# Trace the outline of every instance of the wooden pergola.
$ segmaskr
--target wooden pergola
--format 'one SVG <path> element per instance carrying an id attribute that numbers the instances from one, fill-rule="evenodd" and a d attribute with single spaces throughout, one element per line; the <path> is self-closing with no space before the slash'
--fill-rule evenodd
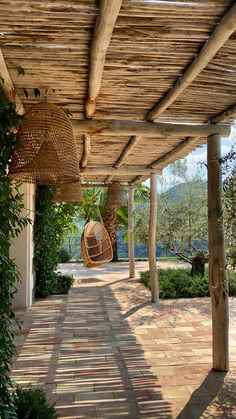
<path id="1" fill-rule="evenodd" d="M 133 223 L 132 218 L 134 184 L 150 177 L 151 200 L 149 242 L 149 260 L 152 284 L 152 302 L 158 302 L 158 286 L 155 255 L 157 204 L 156 177 L 164 167 L 207 141 L 208 149 L 209 274 L 212 305 L 213 331 L 213 367 L 224 372 L 229 369 L 228 348 L 228 287 L 226 273 L 221 199 L 220 138 L 230 135 L 230 123 L 236 117 L 236 37 L 236 2 L 231 0 L 165 0 L 100 0 L 100 4 L 95 0 L 68 1 L 60 0 L 37 0 L 32 2 L 23 0 L 1 0 L 0 63 L 0 81 L 6 96 L 15 101 L 17 114 L 22 115 L 28 107 L 40 100 L 34 96 L 35 89 L 40 89 L 41 97 L 47 95 L 48 100 L 65 108 L 70 112 L 73 125 L 84 187 L 105 187 L 112 181 L 123 182 L 129 189 L 129 243 L 130 277 L 135 277 Z M 18 66 L 25 69 L 25 77 L 18 74 Z"/>

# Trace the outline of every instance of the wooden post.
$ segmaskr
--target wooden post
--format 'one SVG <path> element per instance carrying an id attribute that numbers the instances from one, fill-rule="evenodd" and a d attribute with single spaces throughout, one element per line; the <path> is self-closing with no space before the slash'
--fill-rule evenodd
<path id="1" fill-rule="evenodd" d="M 221 169 L 219 161 L 220 155 L 220 140 L 219 135 L 212 135 L 208 137 L 207 149 L 208 171 L 208 229 L 209 251 L 209 280 L 212 308 L 213 366 L 214 369 L 220 371 L 228 371 L 229 367 L 228 329 L 229 325 L 228 302 L 228 282 L 227 278 L 224 239 L 223 216 L 222 212 L 221 191 L 222 187 L 221 176 Z"/>
<path id="2" fill-rule="evenodd" d="M 156 238 L 157 216 L 157 184 L 156 173 L 151 173 L 150 180 L 150 211 L 149 230 L 148 251 L 149 265 L 151 285 L 152 298 L 152 302 L 159 302 L 159 292 L 158 279 L 156 265 Z"/>
<path id="3" fill-rule="evenodd" d="M 129 189 L 128 208 L 128 244 L 129 264 L 129 275 L 130 279 L 135 277 L 135 273 L 134 252 L 134 226 L 133 219 L 134 199 L 134 187 L 131 186 Z"/>

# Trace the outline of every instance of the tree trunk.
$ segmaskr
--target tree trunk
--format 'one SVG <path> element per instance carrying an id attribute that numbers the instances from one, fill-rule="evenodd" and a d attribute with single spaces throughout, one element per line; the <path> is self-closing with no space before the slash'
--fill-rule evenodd
<path id="1" fill-rule="evenodd" d="M 200 275 L 200 276 L 204 276 L 205 270 L 205 265 L 207 261 L 206 257 L 202 254 L 199 254 L 193 258 L 191 262 L 191 267 L 192 265 L 191 272 L 191 276 Z"/>
<path id="2" fill-rule="evenodd" d="M 109 235 L 111 241 L 113 252 L 113 257 L 112 261 L 114 262 L 118 261 L 117 241 L 117 227 L 116 212 L 116 208 L 110 208 L 106 207 L 105 212 L 103 219 L 104 225 Z"/>

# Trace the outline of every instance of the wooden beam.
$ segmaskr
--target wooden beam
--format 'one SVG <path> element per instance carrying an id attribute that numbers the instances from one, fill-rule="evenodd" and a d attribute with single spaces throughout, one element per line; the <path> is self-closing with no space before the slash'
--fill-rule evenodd
<path id="1" fill-rule="evenodd" d="M 138 183 L 142 182 L 148 178 L 146 177 L 150 177 L 146 175 L 139 175 L 137 176 L 131 181 L 129 183 L 130 186 L 134 185 Z M 159 176 L 161 173 L 161 172 L 159 169 L 158 172 Z"/>
<path id="2" fill-rule="evenodd" d="M 160 169 L 165 166 L 169 164 L 173 159 L 175 157 L 181 152 L 181 153 L 186 152 L 194 147 L 198 141 L 200 137 L 199 136 L 195 136 L 193 137 L 189 137 L 181 141 L 175 148 L 171 150 L 163 156 L 151 163 L 149 167 L 152 168 L 158 168 Z M 234 119 L 234 116 L 236 119 L 236 105 L 231 106 L 233 107 L 228 108 L 224 111 L 211 118 L 210 122 L 213 123 L 223 123 L 225 122 L 230 118 Z"/>
<path id="3" fill-rule="evenodd" d="M 119 168 L 124 162 L 128 156 L 134 148 L 139 140 L 140 140 L 141 136 L 132 136 L 128 143 L 127 144 L 124 148 L 120 156 L 116 162 L 114 166 L 117 168 Z"/>
<path id="4" fill-rule="evenodd" d="M 111 175 L 107 176 L 107 177 L 105 181 L 105 183 L 110 183 L 112 180 L 114 176 L 115 175 Z"/>
<path id="5" fill-rule="evenodd" d="M 108 184 L 104 183 L 100 183 L 96 182 L 92 183 L 93 182 L 85 183 L 87 182 L 81 184 L 81 186 L 82 189 L 106 189 L 110 186 Z M 128 187 L 128 184 L 126 183 L 121 183 L 124 187 Z"/>
<path id="6" fill-rule="evenodd" d="M 93 117 L 95 110 L 97 98 L 100 90 L 106 54 L 108 49 L 117 17 L 121 8 L 122 0 L 100 0 L 100 6 L 96 21 L 91 47 L 90 60 L 90 68 L 88 88 L 88 96 L 85 108 L 86 117 L 90 119 Z"/>
<path id="7" fill-rule="evenodd" d="M 198 55 L 190 65 L 185 71 L 183 75 L 174 85 L 162 99 L 148 112 L 147 116 L 147 120 L 152 121 L 154 120 L 168 108 L 192 82 L 201 72 L 209 63 L 226 42 L 236 29 L 236 2 L 225 15 L 217 26 L 204 46 Z"/>
<path id="8" fill-rule="evenodd" d="M 155 169 L 159 168 L 159 169 L 167 165 L 172 161 L 174 156 L 175 158 L 178 154 L 184 152 L 182 151 L 187 151 L 188 148 L 193 148 L 199 139 L 198 135 L 197 137 L 189 137 L 181 141 L 175 148 L 171 150 L 163 156 L 151 163 L 150 168 L 151 169 Z"/>
<path id="9" fill-rule="evenodd" d="M 125 175 L 130 176 L 145 175 L 149 176 L 151 172 L 151 168 L 146 168 L 146 166 L 140 165 L 123 165 L 119 168 L 117 169 L 112 166 L 104 165 L 100 164 L 102 165 L 96 166 L 88 166 L 85 168 L 81 168 L 81 172 L 83 176 L 87 174 L 92 175 L 101 175 L 106 176 L 111 175 L 116 176 Z"/>
<path id="10" fill-rule="evenodd" d="M 125 120 L 74 120 L 72 122 L 74 130 L 81 134 L 96 135 L 109 135 L 114 136 L 119 135 L 123 136 L 134 135 L 144 135 L 147 137 L 155 137 L 156 135 L 163 136 L 208 136 L 214 134 L 218 134 L 224 136 L 229 136 L 231 130 L 229 125 L 203 124 L 194 125 L 182 124 L 163 123 L 141 122 Z"/>
<path id="11" fill-rule="evenodd" d="M 151 287 L 152 298 L 152 302 L 157 303 L 159 300 L 159 293 L 158 280 L 156 262 L 156 239 L 157 217 L 157 181 L 155 173 L 151 173 L 150 180 L 150 213 L 149 228 L 148 251 L 149 269 L 150 273 Z"/>
<path id="12" fill-rule="evenodd" d="M 124 162 L 135 146 L 141 137 L 142 136 L 132 136 L 125 147 L 124 148 L 121 154 L 114 165 L 115 168 L 119 168 Z M 111 182 L 111 181 L 113 177 L 111 174 L 106 180 L 107 182 Z"/>
<path id="13" fill-rule="evenodd" d="M 7 99 L 12 102 L 15 102 L 16 108 L 16 112 L 18 115 L 22 115 L 25 113 L 25 109 L 23 103 L 17 93 L 13 85 L 10 75 L 6 66 L 5 60 L 0 47 L 0 85 Z"/>
<path id="14" fill-rule="evenodd" d="M 229 358 L 228 335 L 229 324 L 228 299 L 228 282 L 226 268 L 226 264 L 224 240 L 223 214 L 221 196 L 222 185 L 221 176 L 221 167 L 219 162 L 220 156 L 220 140 L 218 135 L 208 137 L 207 148 L 208 182 L 208 235 L 209 257 L 209 282 L 212 306 L 212 325 L 213 347 L 213 369 L 221 371 L 228 371 L 229 367 Z"/>
<path id="15" fill-rule="evenodd" d="M 228 108 L 224 111 L 220 113 L 212 118 L 211 119 L 211 123 L 219 123 L 228 121 L 230 118 L 233 122 L 234 119 L 236 119 L 236 104 Z"/>
<path id="16" fill-rule="evenodd" d="M 84 168 L 87 166 L 89 158 L 91 151 L 91 139 L 90 135 L 84 135 L 84 149 L 83 156 L 81 162 L 81 167 Z"/>
<path id="17" fill-rule="evenodd" d="M 134 204 L 134 187 L 131 186 L 129 189 L 128 206 L 128 244 L 129 264 L 129 277 L 131 278 L 135 278 L 135 272 L 134 251 L 134 222 L 133 218 Z"/>

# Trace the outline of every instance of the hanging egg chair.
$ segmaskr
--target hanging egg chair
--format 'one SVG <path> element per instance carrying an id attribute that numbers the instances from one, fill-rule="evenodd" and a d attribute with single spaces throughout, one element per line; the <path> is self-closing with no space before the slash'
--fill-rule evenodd
<path id="1" fill-rule="evenodd" d="M 82 192 L 81 185 L 80 181 L 72 183 L 60 185 L 56 187 L 55 192 L 53 197 L 53 201 L 57 203 L 64 202 L 68 202 L 78 204 L 83 202 L 83 197 Z"/>
<path id="2" fill-rule="evenodd" d="M 98 267 L 111 261 L 113 257 L 113 252 L 111 242 L 108 234 L 104 226 L 100 223 L 96 221 L 90 221 L 85 227 L 81 239 L 81 249 L 85 267 L 89 268 L 93 268 Z"/>
<path id="3" fill-rule="evenodd" d="M 127 206 L 127 194 L 123 186 L 118 182 L 114 182 L 110 185 L 109 185 L 107 193 L 106 204 L 107 207 L 113 207 L 115 208 Z"/>
<path id="4" fill-rule="evenodd" d="M 38 184 L 56 184 L 73 182 L 80 179 L 79 168 L 79 164 L 76 153 L 76 149 L 72 126 L 67 116 L 62 109 L 53 104 L 45 102 L 41 102 L 30 107 L 26 113 L 18 132 L 17 137 L 19 143 L 13 154 L 12 160 L 9 169 L 9 176 L 14 180 L 22 182 L 32 182 Z"/>

